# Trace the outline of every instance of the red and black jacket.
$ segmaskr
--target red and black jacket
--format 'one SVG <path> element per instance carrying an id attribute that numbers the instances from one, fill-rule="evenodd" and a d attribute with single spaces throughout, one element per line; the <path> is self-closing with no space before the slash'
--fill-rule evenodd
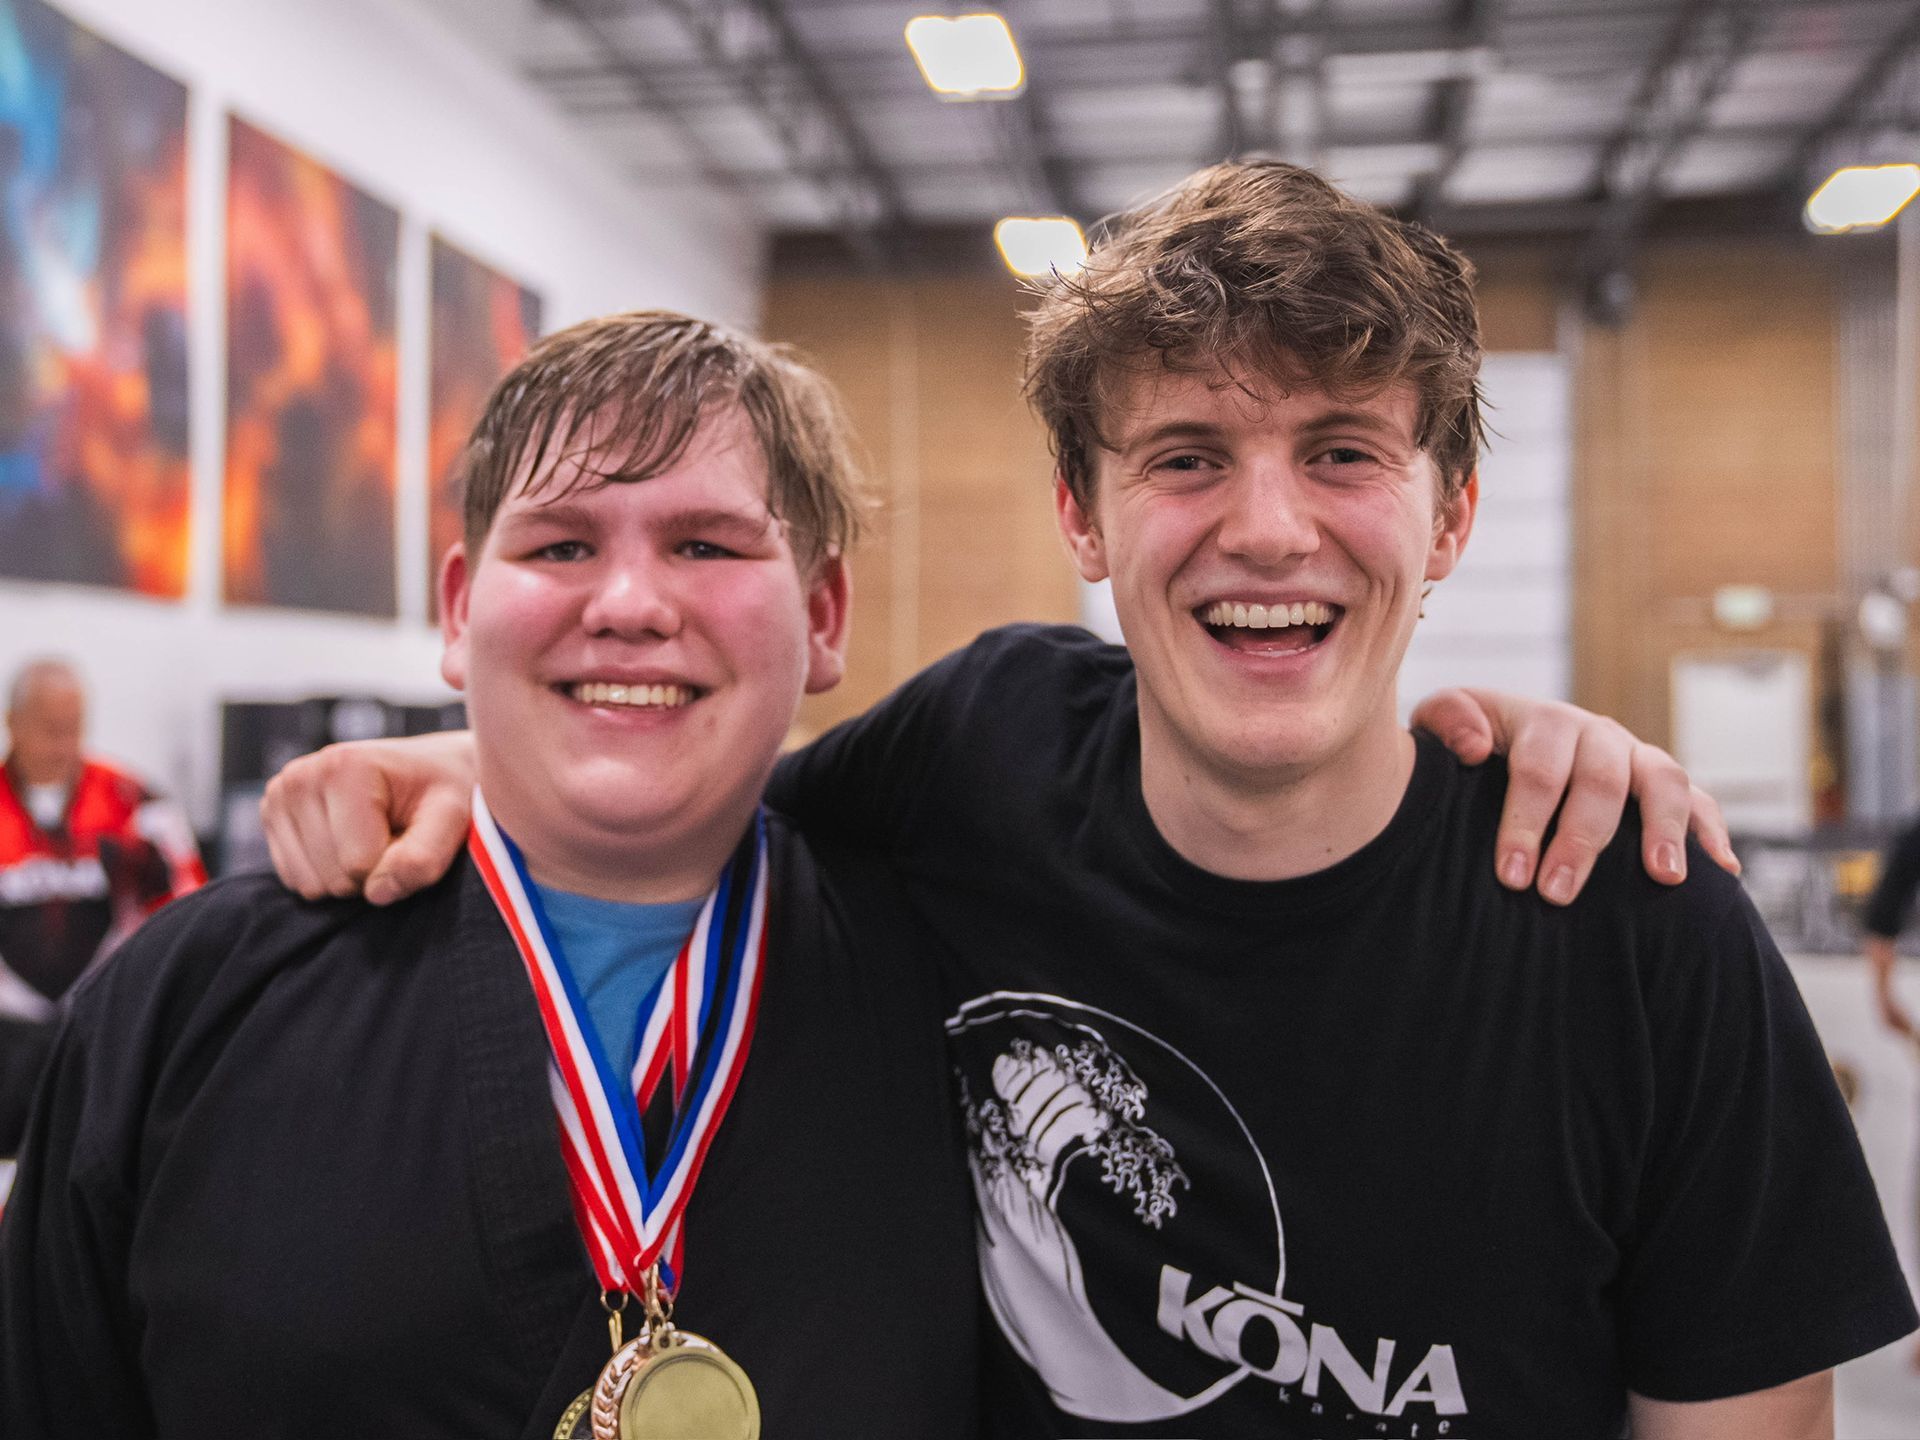
<path id="1" fill-rule="evenodd" d="M 27 808 L 12 767 L 0 767 L 0 1012 L 41 1019 L 103 950 L 163 903 L 204 883 L 205 873 L 183 820 L 134 778 L 102 762 L 86 761 L 74 786 L 61 822 L 51 829 L 40 827 Z"/>

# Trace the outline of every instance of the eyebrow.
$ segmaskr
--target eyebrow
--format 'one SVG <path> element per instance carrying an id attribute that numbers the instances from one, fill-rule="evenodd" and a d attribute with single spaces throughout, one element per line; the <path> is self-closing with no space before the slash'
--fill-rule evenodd
<path id="1" fill-rule="evenodd" d="M 653 523 L 675 531 L 705 530 L 757 536 L 774 528 L 779 522 L 769 509 L 756 515 L 721 507 L 693 506 L 667 512 L 655 518 Z M 549 524 L 565 527 L 593 528 L 599 523 L 590 507 L 562 500 L 511 511 L 501 515 L 500 524 L 540 525 Z"/>
<path id="2" fill-rule="evenodd" d="M 1198 420 L 1174 420 L 1134 435 L 1121 437 L 1114 453 L 1126 453 L 1143 447 L 1176 439 L 1214 440 L 1227 433 L 1230 427 L 1212 421 Z M 1317 414 L 1301 425 L 1301 432 L 1312 434 L 1341 429 L 1358 430 L 1391 439 L 1400 437 L 1398 427 L 1388 420 L 1363 410 L 1351 409 L 1334 409 Z"/>
<path id="3" fill-rule="evenodd" d="M 1115 453 L 1124 453 L 1141 447 L 1179 438 L 1210 439 L 1224 434 L 1225 427 L 1213 422 L 1194 420 L 1176 420 L 1133 435 L 1121 435 Z"/>
<path id="4" fill-rule="evenodd" d="M 561 499 L 550 503 L 533 505 L 525 508 L 504 510 L 498 518 L 499 525 L 548 523 L 566 526 L 586 527 L 592 523 L 591 515 L 586 507 Z"/>
<path id="5" fill-rule="evenodd" d="M 759 535 L 775 528 L 778 522 L 769 508 L 753 516 L 741 511 L 715 507 L 694 507 L 670 512 L 660 519 L 665 527 L 682 530 L 710 530 L 715 529 Z"/>
<path id="6" fill-rule="evenodd" d="M 1320 431 L 1336 429 L 1359 429 L 1393 438 L 1399 435 L 1398 427 L 1388 420 L 1361 410 L 1337 409 L 1318 414 L 1300 427 L 1307 431 Z"/>

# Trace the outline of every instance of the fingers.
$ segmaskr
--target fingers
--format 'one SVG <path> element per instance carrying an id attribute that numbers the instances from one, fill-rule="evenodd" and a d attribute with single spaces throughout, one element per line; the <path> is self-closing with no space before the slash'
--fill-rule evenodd
<path id="1" fill-rule="evenodd" d="M 1414 727 L 1435 734 L 1464 764 L 1477 765 L 1493 754 L 1496 733 L 1487 713 L 1473 692 L 1455 687 L 1435 692 L 1422 700 L 1412 712 L 1411 722 Z"/>
<path id="2" fill-rule="evenodd" d="M 1628 731 L 1614 723 L 1587 717 L 1581 725 L 1569 785 L 1553 840 L 1540 865 L 1540 892 L 1551 904 L 1568 905 L 1585 884 L 1599 855 L 1617 831 L 1627 802 L 1632 774 L 1631 756 L 1636 742 Z"/>
<path id="3" fill-rule="evenodd" d="M 1632 794 L 1638 804 L 1642 821 L 1642 860 L 1647 873 L 1662 884 L 1678 884 L 1686 878 L 1686 837 L 1692 821 L 1697 788 L 1692 786 L 1685 769 L 1665 751 L 1644 743 L 1636 743 L 1631 753 Z"/>
<path id="4" fill-rule="evenodd" d="M 360 879 L 385 840 L 384 830 L 367 825 L 355 815 L 355 806 L 369 805 L 365 792 L 352 791 L 352 765 L 332 747 L 289 763 L 269 784 L 262 801 L 262 818 L 275 868 L 283 884 L 310 900 L 358 893 Z"/>
<path id="5" fill-rule="evenodd" d="M 274 869 L 281 883 L 306 899 L 323 899 L 327 892 L 306 857 L 294 827 L 281 808 L 277 808 L 274 784 L 270 783 L 262 802 L 262 823 Z M 278 805 L 285 805 L 283 796 Z"/>
<path id="6" fill-rule="evenodd" d="M 465 844 L 471 817 L 469 792 L 465 789 L 435 787 L 424 792 L 410 817 L 402 817 L 407 825 L 402 834 L 389 844 L 382 835 L 382 852 L 367 865 L 365 895 L 375 905 L 390 904 L 432 884 L 446 874 Z"/>
<path id="7" fill-rule="evenodd" d="M 1717 801 L 1696 784 L 1690 787 L 1691 812 L 1690 830 L 1711 858 L 1725 870 L 1734 875 L 1741 874 L 1742 864 L 1734 850 L 1727 825 Z"/>
<path id="8" fill-rule="evenodd" d="M 1534 880 L 1542 839 L 1567 787 L 1578 745 L 1578 726 L 1570 712 L 1541 706 L 1514 736 L 1509 762 L 1509 781 L 1495 848 L 1497 872 L 1501 883 L 1514 890 L 1525 890 Z"/>

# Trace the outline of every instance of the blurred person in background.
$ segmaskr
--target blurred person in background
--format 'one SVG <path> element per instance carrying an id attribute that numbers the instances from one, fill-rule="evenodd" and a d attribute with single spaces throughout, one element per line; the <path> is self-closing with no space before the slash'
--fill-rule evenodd
<path id="1" fill-rule="evenodd" d="M 16 1153 L 29 1103 L 49 1045 L 58 1004 L 80 976 L 162 904 L 203 884 L 206 876 L 190 829 L 180 811 L 133 776 L 84 752 L 86 696 L 78 671 L 69 661 L 48 657 L 27 662 L 10 682 L 6 718 L 11 745 L 0 778 L 0 1157 Z"/>
<path id="2" fill-rule="evenodd" d="M 1920 1042 L 1912 1016 L 1896 992 L 1896 939 L 1910 917 L 1916 892 L 1920 892 L 1920 818 L 1916 820 L 1897 835 L 1882 855 L 1880 876 L 1863 916 L 1864 950 L 1870 965 L 1880 1017 L 1889 1030 L 1911 1041 Z"/>
<path id="3" fill-rule="evenodd" d="M 1897 991 L 1897 938 L 1910 918 L 1916 893 L 1920 891 L 1920 819 L 1915 820 L 1897 835 L 1882 855 L 1880 876 L 1863 916 L 1863 949 L 1870 966 L 1878 1012 L 1885 1027 L 1905 1040 L 1920 1055 L 1920 1036 L 1911 1013 Z M 1920 1343 L 1916 1343 L 1910 1354 L 1911 1367 L 1920 1372 Z"/>

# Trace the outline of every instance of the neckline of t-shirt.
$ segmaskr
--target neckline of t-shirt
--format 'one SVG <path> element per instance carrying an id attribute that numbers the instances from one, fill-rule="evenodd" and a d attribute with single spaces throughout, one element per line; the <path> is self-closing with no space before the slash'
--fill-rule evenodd
<path id="1" fill-rule="evenodd" d="M 1323 870 L 1291 878 L 1266 881 L 1237 879 L 1210 872 L 1184 857 L 1163 837 L 1148 810 L 1141 785 L 1136 717 L 1126 786 L 1125 821 L 1141 859 L 1170 888 L 1211 908 L 1255 912 L 1283 909 L 1293 912 L 1339 903 L 1360 887 L 1372 885 L 1436 825 L 1451 756 L 1438 739 L 1424 732 L 1415 732 L 1415 763 L 1406 788 L 1387 826 L 1360 849 Z"/>

